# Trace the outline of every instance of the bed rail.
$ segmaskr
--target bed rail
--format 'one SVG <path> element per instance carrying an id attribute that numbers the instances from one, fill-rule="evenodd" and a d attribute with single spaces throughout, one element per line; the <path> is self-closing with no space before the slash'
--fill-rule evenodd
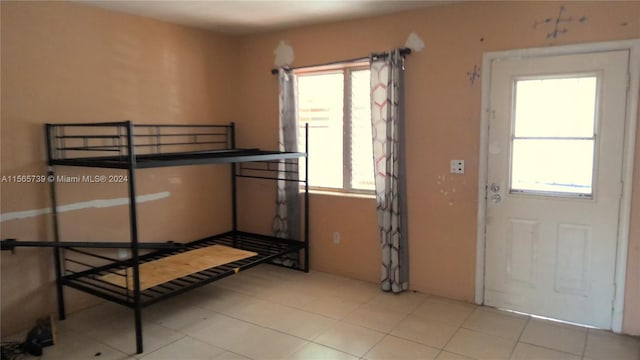
<path id="1" fill-rule="evenodd" d="M 81 159 L 91 160 L 114 159 L 126 164 L 130 153 L 140 156 L 164 154 L 191 153 L 201 153 L 234 149 L 232 140 L 234 124 L 220 125 L 152 124 L 154 125 L 138 124 L 134 125 L 130 120 L 122 122 L 46 124 L 46 134 L 47 152 L 49 165 L 58 160 Z M 129 132 L 132 136 L 133 142 L 128 141 Z"/>

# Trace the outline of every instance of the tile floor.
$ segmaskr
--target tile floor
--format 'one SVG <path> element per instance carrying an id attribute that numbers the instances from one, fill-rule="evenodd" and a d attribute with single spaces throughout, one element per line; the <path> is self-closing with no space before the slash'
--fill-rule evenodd
<path id="1" fill-rule="evenodd" d="M 44 349 L 43 360 L 98 359 L 102 360 L 131 359 L 155 360 L 244 359 L 513 359 L 640 360 L 640 339 L 562 324 L 554 323 L 418 293 L 389 294 L 380 292 L 375 285 L 318 272 L 304 273 L 262 264 L 256 268 L 142 310 L 145 353 L 136 356 L 132 312 L 122 306 L 106 303 L 70 315 L 67 320 L 58 323 L 58 344 Z"/>

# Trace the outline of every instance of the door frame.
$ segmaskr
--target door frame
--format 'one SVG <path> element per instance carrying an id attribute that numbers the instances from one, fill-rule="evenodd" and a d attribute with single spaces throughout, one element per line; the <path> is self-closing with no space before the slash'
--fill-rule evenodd
<path id="1" fill-rule="evenodd" d="M 635 155 L 635 142 L 640 140 L 636 139 L 638 116 L 638 107 L 640 91 L 640 39 L 537 48 L 520 49 L 483 53 L 482 78 L 481 116 L 479 163 L 477 229 L 476 278 L 475 304 L 483 304 L 484 301 L 486 226 L 487 186 L 490 106 L 491 68 L 493 62 L 506 59 L 520 59 L 550 56 L 624 50 L 628 50 L 630 55 L 629 64 L 629 89 L 627 93 L 627 105 L 626 109 L 622 175 L 623 191 L 620 203 L 614 284 L 614 297 L 611 329 L 615 332 L 622 332 L 627 260 L 630 220 L 632 185 Z"/>

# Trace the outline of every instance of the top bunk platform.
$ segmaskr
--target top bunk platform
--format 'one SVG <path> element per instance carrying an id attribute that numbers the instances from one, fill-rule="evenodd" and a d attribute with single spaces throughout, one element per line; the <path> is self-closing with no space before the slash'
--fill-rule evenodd
<path id="1" fill-rule="evenodd" d="M 56 124 L 46 124 L 46 133 L 48 160 L 48 165 L 58 165 L 125 169 L 132 168 L 149 168 L 188 165 L 269 161 L 306 157 L 305 152 L 285 152 L 235 148 L 235 127 L 233 123 L 222 125 L 198 125 L 134 124 L 130 121 L 124 122 Z"/>

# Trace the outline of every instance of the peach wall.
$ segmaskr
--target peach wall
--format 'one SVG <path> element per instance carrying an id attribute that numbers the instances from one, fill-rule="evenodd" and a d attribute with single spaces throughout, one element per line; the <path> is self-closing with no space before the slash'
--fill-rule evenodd
<path id="1" fill-rule="evenodd" d="M 233 65 L 232 40 L 226 36 L 85 6 L 59 2 L 1 2 L 1 23 L 2 60 L 1 65 L 1 175 L 42 174 L 46 172 L 45 163 L 43 122 L 86 122 L 132 120 L 139 123 L 225 123 L 233 120 L 234 83 L 228 68 Z M 230 229 L 230 215 L 226 210 L 229 206 L 229 173 L 226 167 L 180 167 L 139 171 L 138 195 L 170 192 L 169 198 L 141 204 L 139 208 L 140 238 L 145 241 L 193 240 Z M 36 317 L 55 312 L 51 250 L 19 249 L 16 255 L 1 252 L 1 332 L 5 334 L 33 326 Z M 61 215 L 61 226 L 64 240 L 128 241 L 128 207 L 118 207 L 66 212 Z M 50 207 L 48 186 L 44 184 L 22 184 L 2 183 L 0 211 L 6 213 Z M 127 197 L 126 185 L 64 184 L 59 187 L 59 205 L 100 199 Z M 50 217 L 42 215 L 21 220 L 1 222 L 1 237 L 25 240 L 51 240 Z M 98 299 L 65 288 L 68 309 L 72 311 Z M 90 174 L 124 174 L 115 170 L 60 168 L 60 174 L 75 175 Z"/>
<path id="2" fill-rule="evenodd" d="M 377 218 L 375 207 L 375 200 L 368 198 L 351 198 L 338 195 L 311 194 L 310 199 L 310 209 L 311 223 L 310 227 L 311 245 L 311 265 L 313 269 L 346 276 L 371 282 L 380 282 L 381 252 L 379 248 L 378 232 L 377 227 L 370 226 L 370 218 Z M 334 241 L 334 231 L 339 234 L 340 239 L 338 245 Z M 349 214 L 335 209 L 348 209 Z"/>
<path id="3" fill-rule="evenodd" d="M 482 63 L 483 52 L 636 38 L 640 38 L 640 2 L 473 2 L 428 8 L 374 18 L 304 27 L 243 37 L 239 51 L 241 67 L 239 92 L 246 105 L 240 109 L 240 128 L 251 131 L 240 131 L 241 140 L 249 144 L 273 147 L 277 134 L 277 79 L 268 72 L 273 65 L 273 51 L 281 39 L 293 46 L 295 54 L 294 66 L 303 66 L 355 58 L 403 45 L 409 33 L 414 31 L 425 41 L 426 50 L 410 55 L 406 61 L 406 104 L 407 160 L 410 254 L 410 287 L 416 290 L 473 302 L 475 287 L 476 226 L 481 81 L 471 84 L 467 74 Z M 377 275 L 360 272 L 361 267 L 378 272 L 380 258 L 375 237 L 376 218 L 371 215 L 376 201 L 316 195 L 312 199 L 312 267 L 366 280 L 377 279 Z M 640 177 L 635 176 L 633 206 L 625 321 L 625 332 L 640 333 L 640 297 L 638 251 L 640 242 Z M 566 4 L 565 15 L 577 19 L 585 15 L 587 21 L 565 24 L 568 32 L 554 39 L 546 39 L 552 24 L 535 27 L 533 22 L 556 16 L 561 4 Z M 449 159 L 466 159 L 466 175 L 453 176 L 448 173 Z M 347 242 L 337 247 L 331 243 L 331 232 L 341 230 L 352 234 Z M 251 197 L 251 207 L 267 212 L 271 205 L 260 205 L 256 197 Z M 640 167 L 640 145 L 635 166 Z M 248 221 L 258 227 L 267 225 Z"/>
<path id="4" fill-rule="evenodd" d="M 363 56 L 402 45 L 410 31 L 415 31 L 426 41 L 426 50 L 408 57 L 406 77 L 410 257 L 411 288 L 471 302 L 474 294 L 477 191 L 480 103 L 480 83 L 470 84 L 467 73 L 482 62 L 482 52 L 489 51 L 636 38 L 640 37 L 640 2 L 568 2 L 565 13 L 576 18 L 586 16 L 586 22 L 568 24 L 568 33 L 547 41 L 548 26 L 533 27 L 534 21 L 556 15 L 561 2 L 524 2 L 468 3 L 435 7 L 379 17 L 239 37 L 225 36 L 73 4 L 1 2 L 2 49 L 1 80 L 1 175 L 44 172 L 42 122 L 132 120 L 139 122 L 213 122 L 238 121 L 238 145 L 273 148 L 277 139 L 278 83 L 269 71 L 273 64 L 273 50 L 280 40 L 286 40 L 295 48 L 295 67 Z M 229 217 L 208 204 L 228 205 L 228 200 L 209 189 L 227 187 L 228 173 L 211 168 L 171 168 L 140 173 L 139 193 L 171 192 L 170 198 L 140 205 L 141 235 L 146 240 L 188 240 L 227 228 Z M 311 199 L 312 268 L 369 281 L 379 281 L 379 257 L 374 200 L 314 194 Z M 20 250 L 17 255 L 1 254 L 2 333 L 32 326 L 33 318 L 52 312 L 55 306 L 51 280 L 51 257 L 48 251 Z M 640 145 L 636 159 L 624 331 L 640 334 L 640 201 Z M 127 241 L 127 220 L 122 207 L 66 213 L 62 221 L 66 229 L 74 222 L 83 226 L 66 231 L 71 240 L 108 238 Z M 268 230 L 273 206 L 273 189 L 268 183 L 239 183 L 242 190 L 240 225 L 248 230 Z M 2 184 L 0 206 L 1 213 L 48 207 L 48 190 L 42 186 Z M 25 240 L 50 238 L 48 216 L 1 223 L 1 238 L 16 237 Z M 61 203 L 125 196 L 121 188 L 114 186 L 90 188 L 68 185 L 60 190 Z M 448 174 L 449 159 L 466 159 L 466 175 L 453 177 Z M 86 305 L 90 298 L 66 289 L 72 309 Z M 341 244 L 332 244 L 333 231 L 341 232 Z"/>

